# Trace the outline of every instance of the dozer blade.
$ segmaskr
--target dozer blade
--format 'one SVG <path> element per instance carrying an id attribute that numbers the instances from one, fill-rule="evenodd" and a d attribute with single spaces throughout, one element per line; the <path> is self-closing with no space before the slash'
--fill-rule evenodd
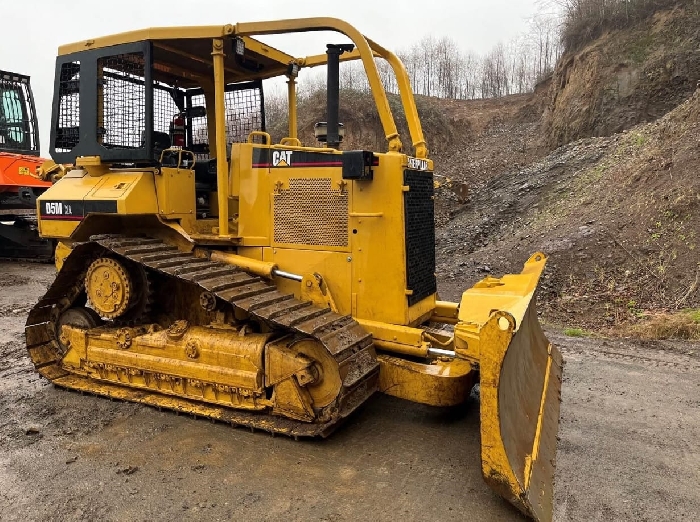
<path id="1" fill-rule="evenodd" d="M 534 298 L 538 282 L 546 261 L 544 254 L 536 253 L 528 260 L 521 274 L 507 275 L 500 279 L 487 278 L 464 293 L 460 310 L 460 323 L 456 328 L 457 335 L 477 346 L 480 371 L 482 473 L 489 486 L 528 516 L 538 521 L 552 520 L 555 458 L 557 440 L 562 369 L 562 357 L 558 349 L 549 343 L 538 321 Z"/>

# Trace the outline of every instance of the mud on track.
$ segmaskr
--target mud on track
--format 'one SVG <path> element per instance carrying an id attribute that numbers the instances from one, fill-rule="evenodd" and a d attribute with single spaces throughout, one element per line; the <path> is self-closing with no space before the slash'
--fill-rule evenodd
<path id="1" fill-rule="evenodd" d="M 489 491 L 481 479 L 479 463 L 478 406 L 475 400 L 455 411 L 436 410 L 377 395 L 328 441 L 300 442 L 175 415 L 140 406 L 58 390 L 35 375 L 24 350 L 23 327 L 27 311 L 53 278 L 53 268 L 45 265 L 0 263 L 0 520 L 157 520 L 178 517 L 199 520 L 227 520 L 235 517 L 250 520 L 523 520 L 510 506 Z M 566 360 L 557 477 L 555 520 L 700 520 L 700 346 L 680 343 L 635 344 L 627 342 L 571 339 L 550 333 L 550 337 L 562 347 Z"/>

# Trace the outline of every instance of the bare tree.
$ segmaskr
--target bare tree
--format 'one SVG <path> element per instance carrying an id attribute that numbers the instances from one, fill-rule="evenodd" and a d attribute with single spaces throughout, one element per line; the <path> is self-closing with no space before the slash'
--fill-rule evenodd
<path id="1" fill-rule="evenodd" d="M 645 18 L 662 9 L 666 9 L 676 5 L 684 5 L 693 9 L 699 8 L 697 0 L 688 1 L 670 0 L 548 0 L 547 3 L 556 6 L 564 12 L 564 20 L 562 32 L 562 41 L 567 51 L 574 51 L 600 35 L 607 29 L 622 28 Z"/>

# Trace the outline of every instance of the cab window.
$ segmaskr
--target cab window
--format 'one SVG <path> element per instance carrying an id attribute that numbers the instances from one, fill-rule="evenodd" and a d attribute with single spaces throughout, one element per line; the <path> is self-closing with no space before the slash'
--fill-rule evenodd
<path id="1" fill-rule="evenodd" d="M 21 99 L 17 90 L 12 88 L 0 91 L 2 102 L 0 105 L 0 132 L 5 138 L 11 142 L 22 143 L 24 142 L 23 108 Z"/>

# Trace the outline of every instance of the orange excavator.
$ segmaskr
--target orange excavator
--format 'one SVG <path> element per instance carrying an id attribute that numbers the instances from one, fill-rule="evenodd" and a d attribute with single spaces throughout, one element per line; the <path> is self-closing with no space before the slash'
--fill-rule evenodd
<path id="1" fill-rule="evenodd" d="M 50 163 L 39 157 L 39 137 L 37 117 L 29 77 L 24 75 L 0 70 L 0 257 L 7 258 L 49 261 L 53 258 L 54 242 L 40 237 L 37 231 L 36 198 L 52 185 L 51 177 L 46 175 Z"/>

